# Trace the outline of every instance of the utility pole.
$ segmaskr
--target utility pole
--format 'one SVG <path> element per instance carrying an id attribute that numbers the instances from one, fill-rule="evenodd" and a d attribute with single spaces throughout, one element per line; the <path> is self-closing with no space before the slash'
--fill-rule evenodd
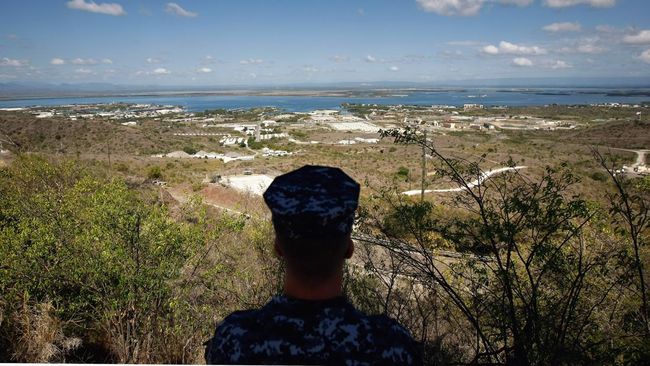
<path id="1" fill-rule="evenodd" d="M 422 170 L 421 191 L 421 202 L 425 201 L 424 200 L 426 171 L 426 151 L 427 135 L 427 131 L 425 128 L 424 133 L 424 141 L 422 145 Z"/>

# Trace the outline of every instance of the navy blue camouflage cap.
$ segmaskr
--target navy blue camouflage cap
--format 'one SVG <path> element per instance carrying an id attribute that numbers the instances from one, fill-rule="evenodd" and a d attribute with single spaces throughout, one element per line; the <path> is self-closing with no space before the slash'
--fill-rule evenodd
<path id="1" fill-rule="evenodd" d="M 263 195 L 265 201 L 272 213 L 272 219 L 277 234 L 290 239 L 319 238 L 325 236 L 332 236 L 345 235 L 351 232 L 360 191 L 360 185 L 340 169 L 332 167 L 307 165 L 298 169 L 275 178 Z"/>

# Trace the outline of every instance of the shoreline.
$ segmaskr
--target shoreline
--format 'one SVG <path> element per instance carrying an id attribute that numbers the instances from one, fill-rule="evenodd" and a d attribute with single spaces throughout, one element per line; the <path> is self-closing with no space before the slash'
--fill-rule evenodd
<path id="1" fill-rule="evenodd" d="M 94 98 L 117 97 L 179 97 L 212 96 L 252 96 L 281 97 L 285 96 L 294 97 L 348 97 L 352 98 L 363 97 L 390 97 L 399 92 L 418 93 L 435 93 L 456 92 L 458 93 L 467 92 L 468 88 L 398 88 L 394 89 L 386 88 L 374 88 L 372 89 L 326 89 L 318 90 L 314 89 L 296 90 L 289 89 L 269 90 L 253 89 L 211 90 L 206 91 L 196 90 L 154 91 L 141 91 L 129 92 L 125 91 L 115 92 L 59 93 L 36 95 L 32 94 L 20 95 L 0 95 L 0 101 L 51 99 Z"/>
<path id="2" fill-rule="evenodd" d="M 261 89 L 194 90 L 174 90 L 110 91 L 66 92 L 34 92 L 22 94 L 10 94 L 0 95 L 0 102 L 27 100 L 90 98 L 107 98 L 111 97 L 120 98 L 145 97 L 208 97 L 212 96 L 265 97 L 321 97 L 344 98 L 381 98 L 398 96 L 403 94 L 424 93 L 428 94 L 445 93 L 464 93 L 480 91 L 495 93 L 519 93 L 528 95 L 551 96 L 594 95 L 625 98 L 630 97 L 650 97 L 650 88 L 641 87 L 611 88 L 554 87 L 462 87 L 456 88 L 451 87 L 447 88 L 371 88 L 294 89 L 288 88 L 275 90 Z"/>

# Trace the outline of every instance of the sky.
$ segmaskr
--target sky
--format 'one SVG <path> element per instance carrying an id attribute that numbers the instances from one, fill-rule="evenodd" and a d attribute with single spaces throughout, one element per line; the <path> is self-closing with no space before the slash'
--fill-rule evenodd
<path id="1" fill-rule="evenodd" d="M 0 82 L 103 83 L 138 85 L 283 85 L 317 83 L 394 81 L 431 82 L 504 78 L 548 78 L 650 77 L 650 1 L 644 0 L 261 0 L 176 1 L 130 0 L 1 0 L 0 5 Z"/>

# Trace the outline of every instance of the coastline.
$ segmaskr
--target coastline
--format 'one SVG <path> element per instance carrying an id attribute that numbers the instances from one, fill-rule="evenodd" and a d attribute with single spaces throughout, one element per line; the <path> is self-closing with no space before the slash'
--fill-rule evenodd
<path id="1" fill-rule="evenodd" d="M 173 105 L 181 107 L 190 112 L 200 112 L 211 109 L 246 109 L 260 107 L 273 107 L 292 112 L 303 112 L 321 109 L 338 109 L 346 103 L 368 105 L 398 105 L 422 107 L 449 106 L 460 108 L 466 106 L 505 107 L 528 107 L 552 105 L 582 106 L 597 105 L 650 105 L 650 89 L 591 89 L 569 88 L 538 89 L 528 88 L 482 88 L 478 89 L 460 88 L 402 88 L 398 89 L 382 88 L 349 89 L 279 89 L 275 90 L 257 89 L 155 91 L 54 93 L 27 96 L 9 95 L 0 96 L 0 108 L 31 107 L 54 107 L 58 105 L 79 105 L 125 103 Z"/>
<path id="2" fill-rule="evenodd" d="M 47 92 L 26 94 L 0 95 L 0 101 L 19 100 L 42 99 L 85 98 L 118 97 L 166 97 L 219 96 L 263 96 L 280 97 L 284 96 L 299 97 L 349 97 L 351 98 L 364 96 L 369 97 L 376 97 L 389 96 L 396 93 L 423 93 L 466 92 L 467 88 L 370 88 L 368 89 L 279 89 L 275 90 L 257 89 L 199 90 L 142 91 L 125 92 L 127 91 L 107 92 Z"/>

